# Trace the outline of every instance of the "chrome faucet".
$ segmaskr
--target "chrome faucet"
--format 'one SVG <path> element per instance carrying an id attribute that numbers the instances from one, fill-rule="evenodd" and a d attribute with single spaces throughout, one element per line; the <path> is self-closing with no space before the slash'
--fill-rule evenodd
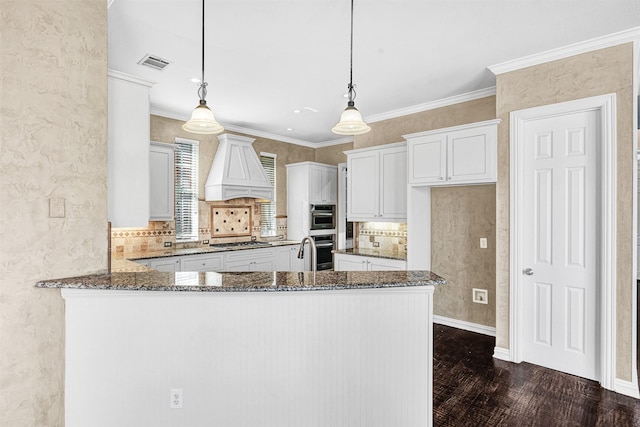
<path id="1" fill-rule="evenodd" d="M 309 236 L 305 236 L 301 241 L 299 251 L 297 256 L 299 260 L 304 258 L 304 246 L 306 242 L 309 242 L 311 249 L 311 268 L 314 273 L 317 269 L 316 261 L 317 263 L 317 251 L 314 239 Z"/>

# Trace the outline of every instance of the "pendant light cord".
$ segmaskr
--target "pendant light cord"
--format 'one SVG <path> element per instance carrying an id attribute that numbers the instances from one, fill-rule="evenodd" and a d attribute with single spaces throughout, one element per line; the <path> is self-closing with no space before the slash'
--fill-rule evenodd
<path id="1" fill-rule="evenodd" d="M 202 78 L 198 92 L 200 96 L 200 103 L 207 103 L 205 102 L 207 92 L 206 88 L 207 84 L 204 79 L 205 73 L 205 0 L 202 0 Z"/>
<path id="2" fill-rule="evenodd" d="M 353 20 L 354 0 L 351 0 L 351 21 L 350 44 L 350 82 L 348 88 L 349 97 L 349 101 L 353 101 L 354 97 L 353 94 L 354 90 L 352 80 L 353 82 Z"/>

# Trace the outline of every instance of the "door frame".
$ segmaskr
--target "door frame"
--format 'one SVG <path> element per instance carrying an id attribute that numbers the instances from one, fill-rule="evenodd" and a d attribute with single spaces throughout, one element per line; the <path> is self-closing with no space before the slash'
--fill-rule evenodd
<path id="1" fill-rule="evenodd" d="M 522 362 L 524 310 L 523 292 L 521 291 L 524 265 L 522 245 L 526 243 L 523 236 L 523 220 L 524 196 L 523 185 L 524 151 L 522 147 L 525 135 L 524 130 L 526 123 L 530 121 L 555 117 L 577 112 L 595 111 L 600 122 L 600 137 L 598 143 L 600 147 L 597 164 L 600 173 L 598 178 L 600 184 L 596 191 L 599 207 L 597 225 L 597 237 L 600 248 L 598 252 L 598 291 L 597 298 L 599 302 L 596 325 L 597 343 L 599 350 L 596 354 L 596 375 L 602 387 L 615 391 L 616 359 L 616 178 L 617 173 L 616 156 L 616 93 L 609 94 L 510 112 L 510 274 L 509 359 L 517 363 Z"/>

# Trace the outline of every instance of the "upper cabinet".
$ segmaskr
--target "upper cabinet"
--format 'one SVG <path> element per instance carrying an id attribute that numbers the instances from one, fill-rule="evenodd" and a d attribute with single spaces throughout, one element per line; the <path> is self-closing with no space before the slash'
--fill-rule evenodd
<path id="1" fill-rule="evenodd" d="M 337 167 L 328 165 L 318 164 L 309 164 L 309 200 L 311 204 L 337 204 Z"/>
<path id="2" fill-rule="evenodd" d="M 407 214 L 407 155 L 405 142 L 398 143 L 362 149 L 347 151 L 347 214 L 348 221 L 405 222 Z"/>
<path id="3" fill-rule="evenodd" d="M 152 141 L 150 147 L 150 219 L 152 221 L 170 221 L 174 219 L 174 145 Z"/>
<path id="4" fill-rule="evenodd" d="M 152 85 L 148 82 L 110 69 L 108 76 L 108 218 L 113 227 L 146 227 L 150 218 L 149 194 L 150 188 L 149 150 L 150 124 L 149 91 Z"/>
<path id="5" fill-rule="evenodd" d="M 409 164 L 408 184 L 423 184 L 432 186 L 447 185 L 455 185 L 496 182 L 497 164 L 496 156 L 497 144 L 497 126 L 500 119 L 406 135 Z"/>
<path id="6" fill-rule="evenodd" d="M 313 162 L 301 162 L 287 165 L 287 235 L 289 239 L 298 240 L 308 235 L 311 227 L 310 220 L 310 204 L 337 204 L 337 166 Z"/>

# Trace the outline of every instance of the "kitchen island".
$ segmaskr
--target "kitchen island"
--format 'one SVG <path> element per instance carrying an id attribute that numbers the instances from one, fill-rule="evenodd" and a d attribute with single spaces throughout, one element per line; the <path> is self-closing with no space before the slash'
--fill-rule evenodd
<path id="1" fill-rule="evenodd" d="M 238 273 L 186 272 L 172 273 L 150 272 L 120 273 L 41 281 L 36 286 L 43 288 L 61 288 L 66 314 L 65 426 L 87 426 L 281 426 L 385 426 L 432 426 L 432 298 L 434 287 L 446 283 L 441 277 L 426 271 L 398 272 L 278 272 Z M 177 390 L 182 397 L 174 400 Z"/>

